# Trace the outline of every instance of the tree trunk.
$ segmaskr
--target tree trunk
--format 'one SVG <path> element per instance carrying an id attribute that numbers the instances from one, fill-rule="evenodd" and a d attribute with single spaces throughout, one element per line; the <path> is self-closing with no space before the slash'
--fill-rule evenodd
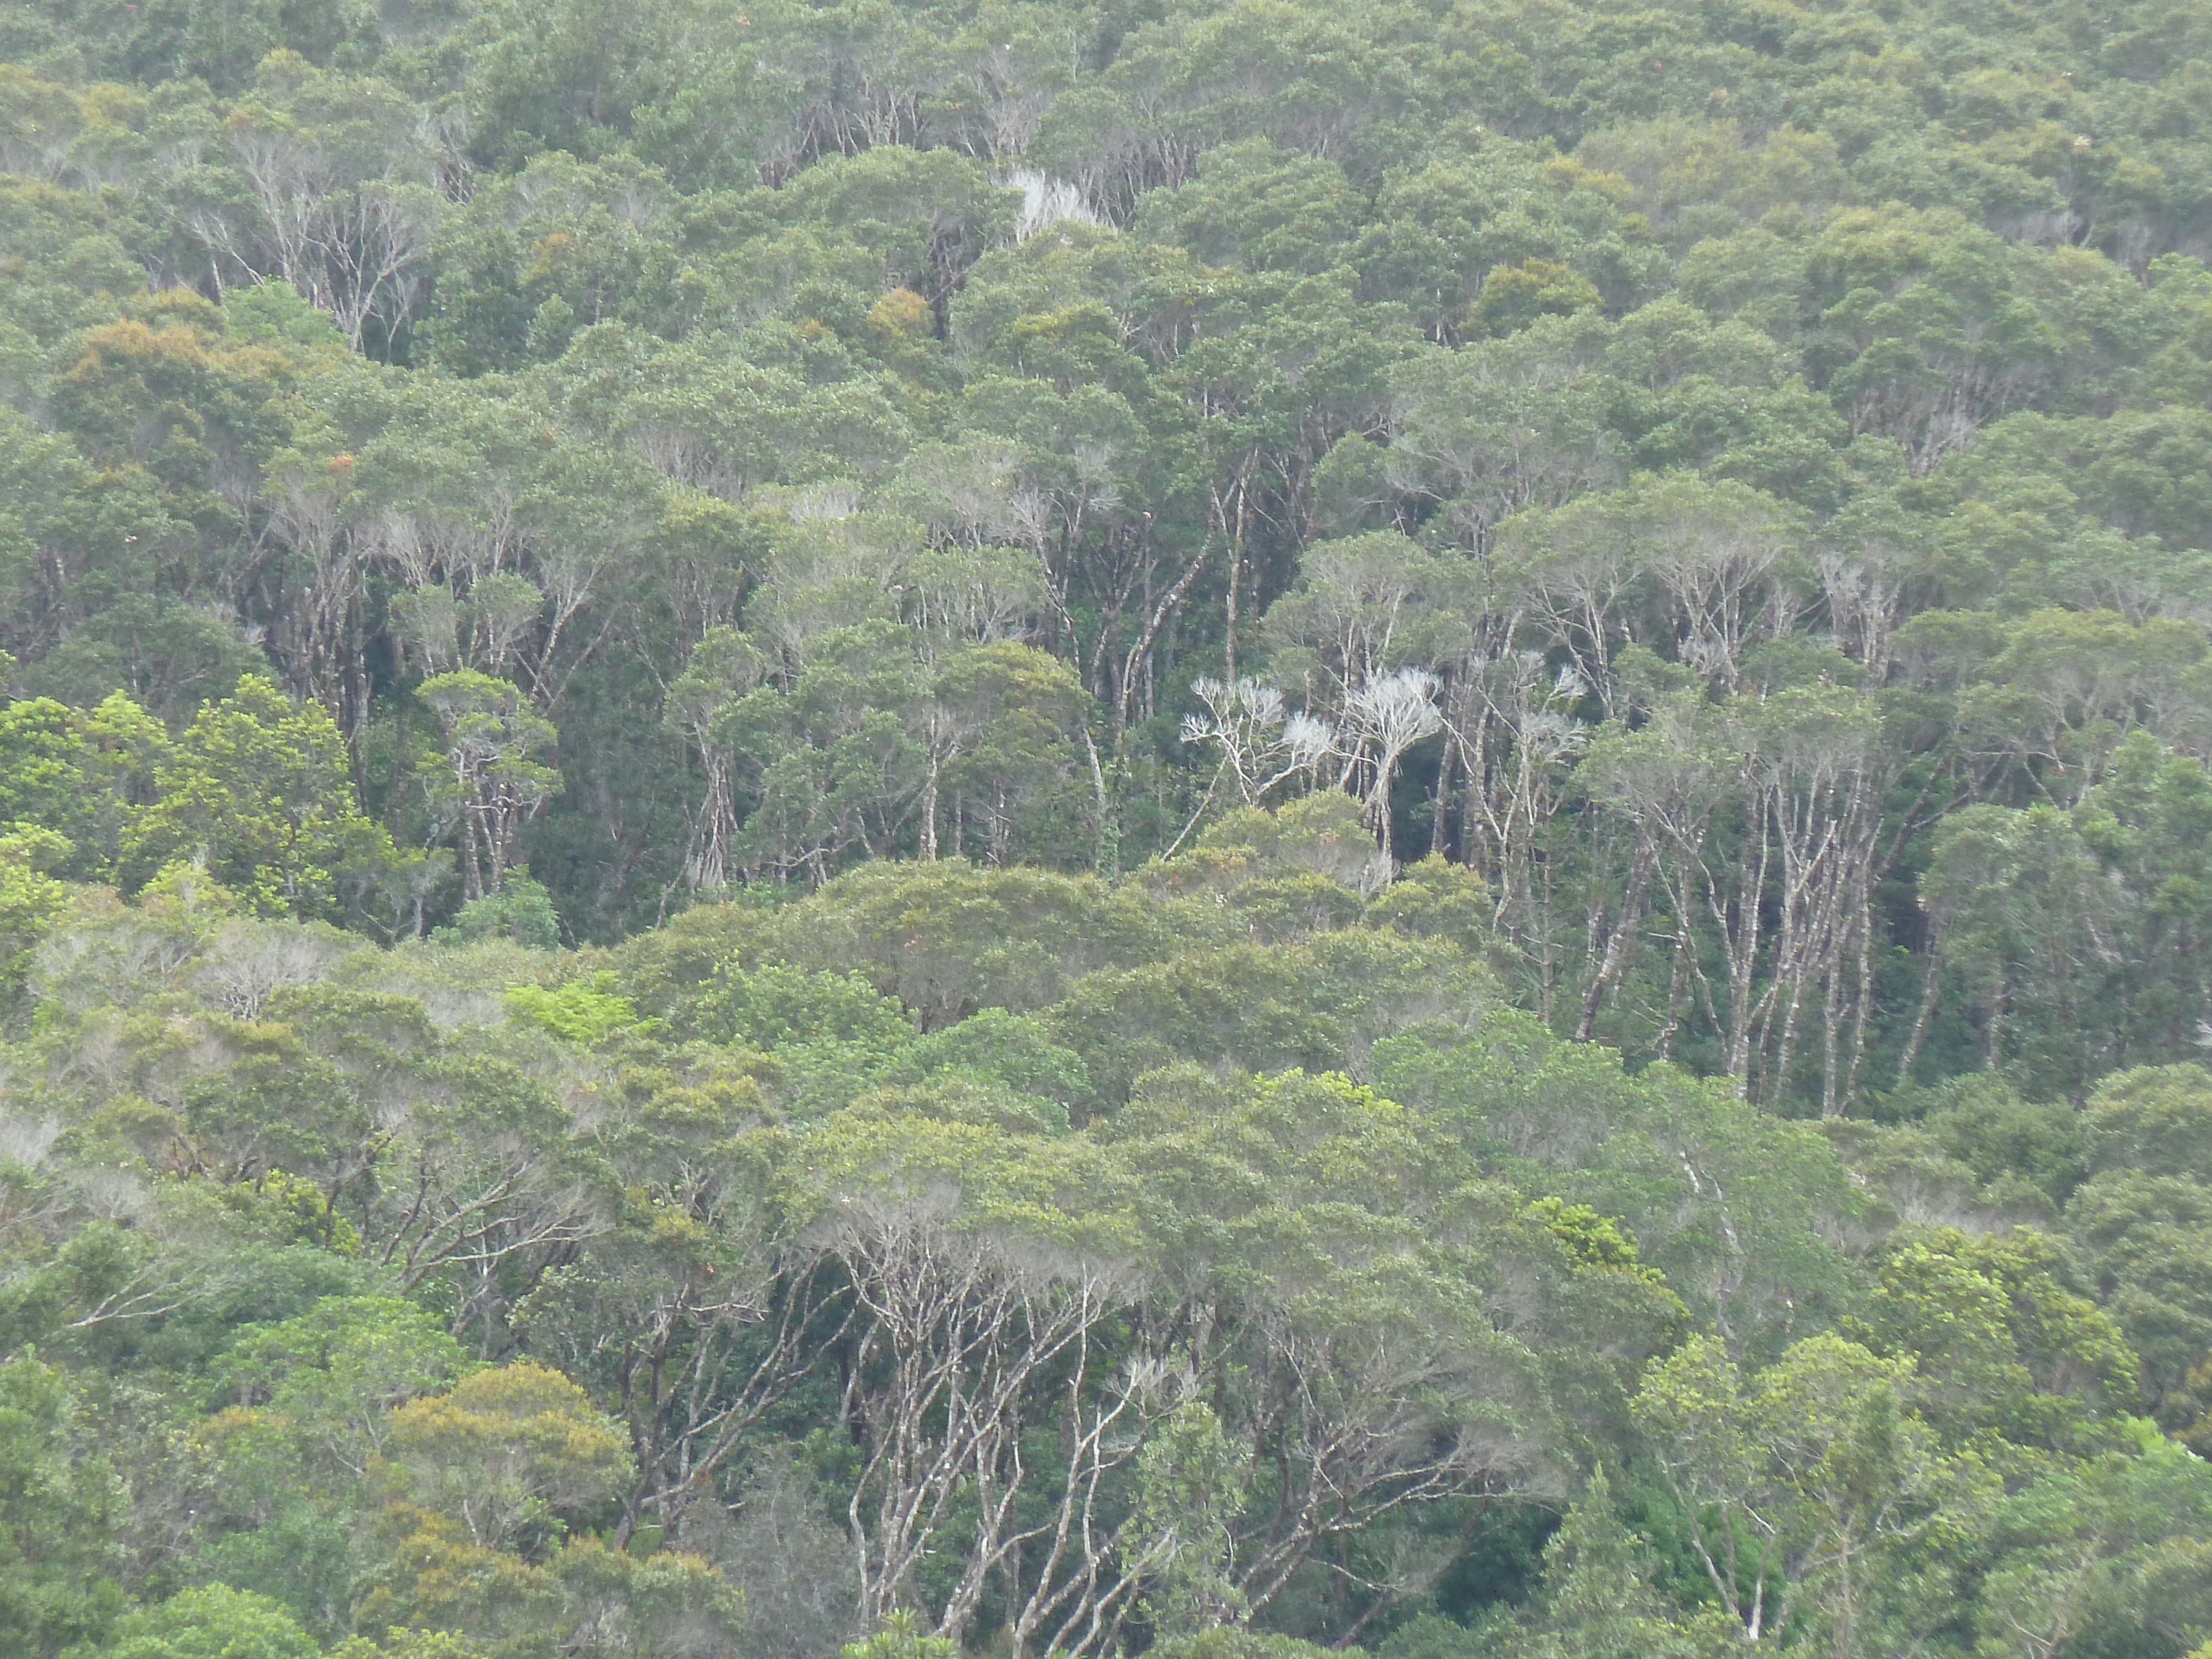
<path id="1" fill-rule="evenodd" d="M 1588 1041 L 1604 999 L 1617 980 L 1625 973 L 1628 955 L 1640 922 L 1644 896 L 1656 854 L 1650 837 L 1639 829 L 1632 857 L 1630 878 L 1619 916 L 1607 942 L 1600 967 L 1589 987 L 1575 1035 L 1576 1041 Z"/>

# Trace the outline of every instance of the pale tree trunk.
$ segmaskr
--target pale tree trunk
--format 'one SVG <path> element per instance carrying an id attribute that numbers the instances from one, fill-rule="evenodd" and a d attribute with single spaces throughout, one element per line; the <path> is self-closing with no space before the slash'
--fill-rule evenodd
<path id="1" fill-rule="evenodd" d="M 1656 854 L 1650 837 L 1638 829 L 1632 859 L 1630 876 L 1620 913 L 1607 938 L 1600 965 L 1589 987 L 1575 1035 L 1576 1041 L 1588 1041 L 1604 999 L 1624 974 L 1641 921 L 1644 897 Z"/>

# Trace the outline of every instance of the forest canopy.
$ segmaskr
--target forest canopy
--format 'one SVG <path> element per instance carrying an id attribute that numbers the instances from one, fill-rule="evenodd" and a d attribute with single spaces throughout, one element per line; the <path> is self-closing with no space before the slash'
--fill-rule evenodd
<path id="1" fill-rule="evenodd" d="M 49 1659 L 1018 1659 L 1044 1654 L 1199 1659 L 1659 1659 L 1784 1648 L 1849 1658 L 2183 1659 L 2212 1639 L 2212 11 L 2187 1 L 1359 1 L 51 0 L 0 11 L 0 1650 Z"/>

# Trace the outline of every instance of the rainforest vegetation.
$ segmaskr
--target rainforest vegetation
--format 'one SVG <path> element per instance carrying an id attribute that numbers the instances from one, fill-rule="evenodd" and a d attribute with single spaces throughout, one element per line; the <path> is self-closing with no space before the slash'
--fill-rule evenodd
<path id="1" fill-rule="evenodd" d="M 31 1659 L 1315 1659 L 1325 1650 L 1392 1659 L 2205 1659 L 2212 1632 L 2212 7 L 2172 0 L 14 0 L 0 11 L 0 1653 Z"/>

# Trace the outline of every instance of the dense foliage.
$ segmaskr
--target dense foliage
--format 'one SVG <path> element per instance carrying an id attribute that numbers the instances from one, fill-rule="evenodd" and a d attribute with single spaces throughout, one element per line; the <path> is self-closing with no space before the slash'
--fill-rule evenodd
<path id="1" fill-rule="evenodd" d="M 2212 1638 L 2212 12 L 2191 3 L 1382 0 L 51 0 L 0 16 L 0 1651 L 73 1659 L 828 1659 L 1073 1654 L 1294 1659 L 1315 1643 L 1407 1659 L 1671 1659 L 1735 1650 L 2178 1659 Z"/>

